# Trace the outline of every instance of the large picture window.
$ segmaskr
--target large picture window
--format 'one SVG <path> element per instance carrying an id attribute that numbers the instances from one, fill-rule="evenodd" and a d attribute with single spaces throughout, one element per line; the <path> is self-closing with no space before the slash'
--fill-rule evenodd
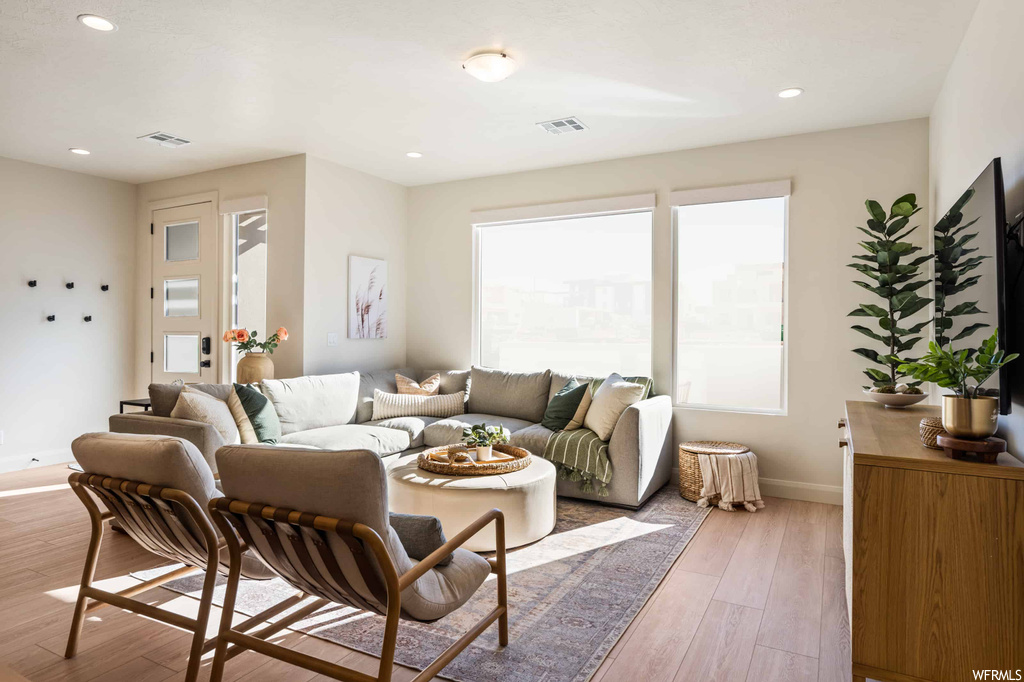
<path id="1" fill-rule="evenodd" d="M 511 224 L 477 224 L 477 334 L 479 362 L 486 366 L 516 371 L 534 371 L 548 368 L 601 377 L 611 374 L 651 376 L 652 211 L 642 210 L 617 214 L 522 221 Z"/>
<path id="2" fill-rule="evenodd" d="M 784 413 L 786 408 L 785 279 L 787 196 L 736 200 L 674 206 L 676 265 L 675 403 L 727 410 Z"/>

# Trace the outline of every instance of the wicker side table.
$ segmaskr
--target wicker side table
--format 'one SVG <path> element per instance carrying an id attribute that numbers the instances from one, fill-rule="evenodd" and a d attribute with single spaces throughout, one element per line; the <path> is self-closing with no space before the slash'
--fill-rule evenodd
<path id="1" fill-rule="evenodd" d="M 719 500 L 718 507 L 731 512 L 734 504 L 742 504 L 749 512 L 763 506 L 757 484 L 756 456 L 745 446 L 739 443 L 716 441 L 689 441 L 679 445 L 679 481 L 681 496 L 704 507 Z M 700 462 L 701 455 L 724 459 L 712 461 L 711 468 L 718 484 L 705 496 L 704 476 Z M 736 480 L 742 481 L 737 487 Z"/>

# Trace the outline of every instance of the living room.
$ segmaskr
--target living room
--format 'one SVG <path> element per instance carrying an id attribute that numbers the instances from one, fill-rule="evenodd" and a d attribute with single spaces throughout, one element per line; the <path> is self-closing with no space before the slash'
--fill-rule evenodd
<path id="1" fill-rule="evenodd" d="M 1015 48 L 1024 6 L 1011 0 L 723 4 L 376 4 L 231 5 L 14 0 L 0 8 L 0 57 L 6 106 L 0 108 L 0 323 L 8 332 L 0 366 L 0 606 L 0 679 L 57 680 L 604 680 L 962 680 L 981 672 L 1024 670 L 1024 381 L 1017 376 L 1020 217 L 1024 204 L 1024 68 Z M 959 435 L 951 398 L 993 402 L 989 431 Z M 958 262 L 939 242 L 948 228 L 980 235 Z M 865 230 L 905 257 L 900 271 L 861 245 Z M 987 390 L 950 380 L 944 372 L 960 366 Z M 970 357 L 928 355 L 930 340 Z M 905 288 L 900 299 L 877 278 L 893 275 Z"/>

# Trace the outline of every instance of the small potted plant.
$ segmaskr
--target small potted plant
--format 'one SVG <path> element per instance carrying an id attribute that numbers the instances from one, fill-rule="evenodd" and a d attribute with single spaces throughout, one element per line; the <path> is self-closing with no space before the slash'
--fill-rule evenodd
<path id="1" fill-rule="evenodd" d="M 257 341 L 257 331 L 249 332 L 245 328 L 237 329 L 230 329 L 223 334 L 223 341 L 234 344 L 240 353 L 244 353 L 244 357 L 239 360 L 236 367 L 237 379 L 238 383 L 256 383 L 264 379 L 274 379 L 274 366 L 270 357 L 281 342 L 288 340 L 289 335 L 286 328 L 280 327 L 276 332 L 264 341 Z"/>
<path id="2" fill-rule="evenodd" d="M 951 346 L 945 350 L 934 342 L 929 342 L 929 352 L 917 361 L 900 364 L 899 371 L 912 375 L 917 380 L 935 383 L 941 387 L 954 390 L 954 395 L 943 395 L 942 412 L 943 428 L 957 438 L 984 439 L 996 433 L 999 407 L 998 398 L 980 392 L 981 386 L 1004 365 L 1017 358 L 1018 354 L 1006 355 L 998 346 L 998 332 L 994 332 L 978 349 L 953 350 Z"/>
<path id="3" fill-rule="evenodd" d="M 492 446 L 496 444 L 507 444 L 509 440 L 509 431 L 501 425 L 495 426 L 487 426 L 482 424 L 464 428 L 462 439 L 463 443 L 476 449 L 476 461 L 481 462 L 488 462 L 494 459 Z"/>

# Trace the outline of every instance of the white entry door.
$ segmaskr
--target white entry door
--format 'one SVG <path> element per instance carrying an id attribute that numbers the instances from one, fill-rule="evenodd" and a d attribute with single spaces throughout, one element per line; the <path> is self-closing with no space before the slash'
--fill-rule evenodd
<path id="1" fill-rule="evenodd" d="M 152 211 L 153 286 L 152 291 L 152 382 L 165 383 L 180 379 L 188 383 L 216 383 L 219 379 L 218 354 L 213 351 L 220 348 L 218 293 L 218 233 L 215 213 L 211 201 L 184 206 Z"/>

